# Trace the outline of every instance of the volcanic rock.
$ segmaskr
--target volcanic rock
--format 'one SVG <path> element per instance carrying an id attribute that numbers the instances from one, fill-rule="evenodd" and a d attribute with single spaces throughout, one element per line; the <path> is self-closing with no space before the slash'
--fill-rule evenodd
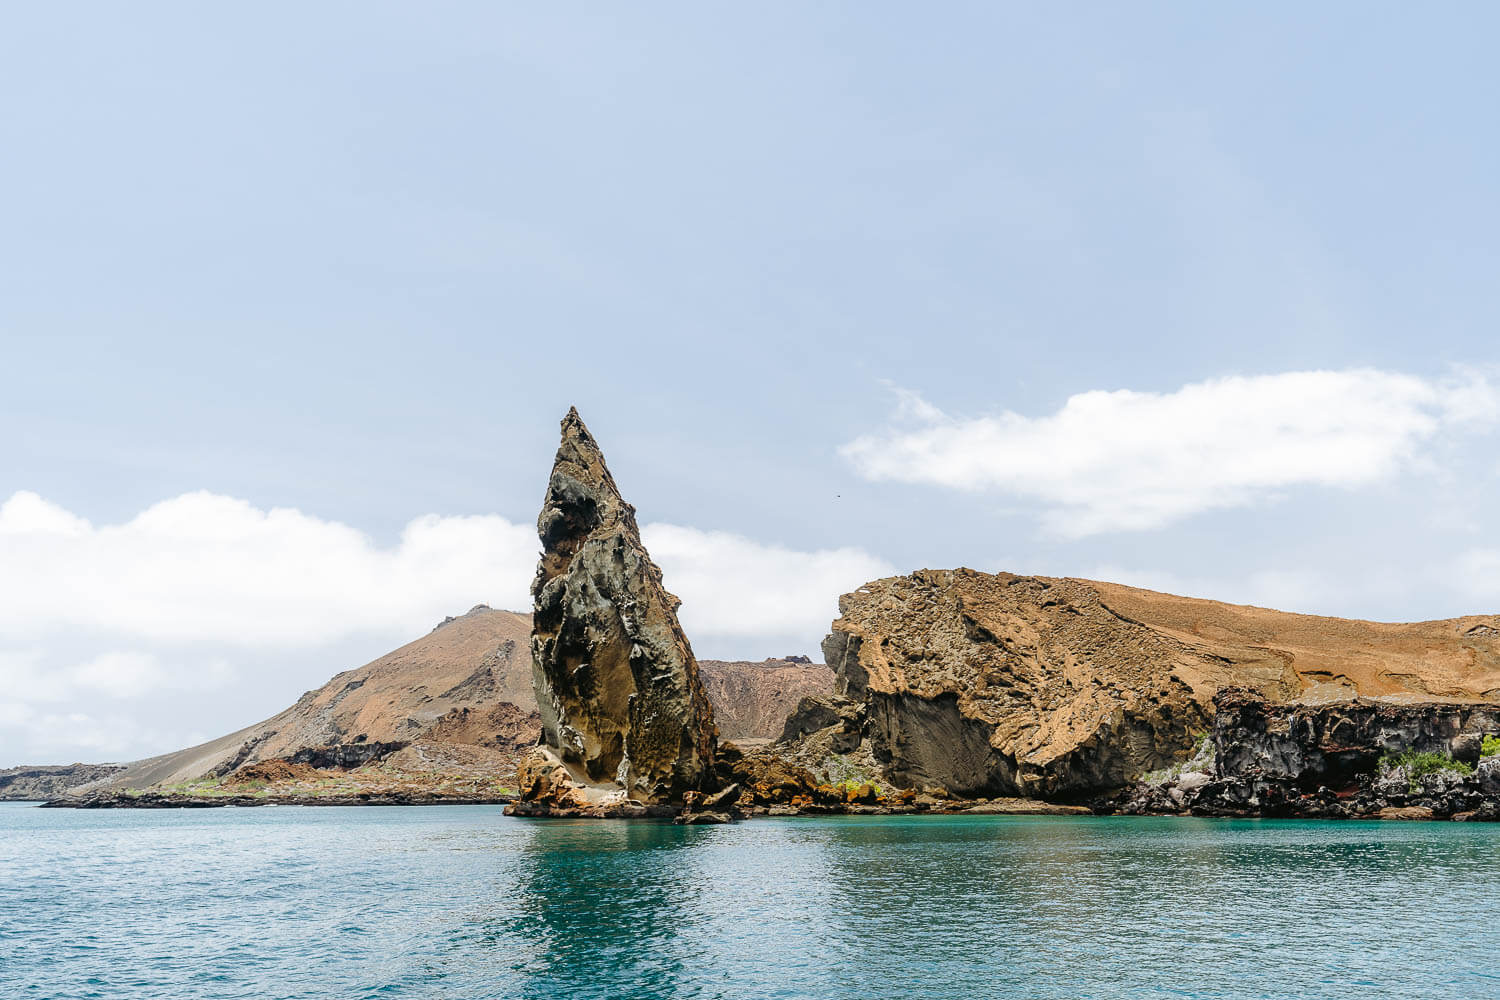
<path id="1" fill-rule="evenodd" d="M 720 781 L 727 786 L 731 785 L 739 787 L 734 799 L 738 804 L 768 806 L 787 803 L 801 798 L 812 799 L 819 783 L 810 771 L 783 756 L 776 748 L 766 747 L 743 750 L 733 743 L 723 745 L 717 764 Z"/>
<path id="2" fill-rule="evenodd" d="M 318 770 L 308 764 L 281 759 L 273 759 L 246 765 L 238 769 L 226 779 L 225 784 L 238 785 L 242 784 L 316 780 L 320 775 Z"/>
<path id="3" fill-rule="evenodd" d="M 713 783 L 717 733 L 693 653 L 675 615 L 680 601 L 664 588 L 661 571 L 650 559 L 640 539 L 633 508 L 622 499 L 599 448 L 574 409 L 562 421 L 562 438 L 537 526 L 543 552 L 533 584 L 533 681 L 544 742 L 517 768 L 523 800 L 567 808 L 633 801 L 647 804 L 680 803 L 686 791 L 705 790 Z"/>
<path id="4" fill-rule="evenodd" d="M 124 765 L 106 764 L 100 765 L 76 763 L 71 765 L 37 765 L 0 769 L 0 801 L 17 800 L 48 800 L 93 784 L 104 782 L 125 769 Z"/>
<path id="5" fill-rule="evenodd" d="M 725 812 L 708 811 L 688 812 L 680 814 L 674 822 L 681 825 L 698 825 L 727 824 L 732 821 L 731 815 Z"/>
<path id="6" fill-rule="evenodd" d="M 488 705 L 455 707 L 433 725 L 423 736 L 428 740 L 456 744 L 480 746 L 505 751 L 529 749 L 536 741 L 540 728 L 540 716 L 535 710 L 527 711 L 509 702 L 496 702 Z"/>
<path id="7" fill-rule="evenodd" d="M 1486 616 L 1399 626 L 1301 615 L 1172 596 L 1096 581 L 987 574 L 961 568 L 877 580 L 844 597 L 823 653 L 835 676 L 835 695 L 864 708 L 863 735 L 890 781 L 904 787 L 943 786 L 960 795 L 1080 798 L 1123 787 L 1144 772 L 1170 765 L 1212 722 L 1214 694 L 1226 687 L 1245 687 L 1272 701 L 1328 701 L 1367 695 L 1473 700 L 1500 695 L 1500 620 Z M 844 723 L 849 711 L 835 699 L 820 715 Z"/>
<path id="8" fill-rule="evenodd" d="M 1128 794 L 1121 810 L 1130 813 L 1189 812 L 1202 815 L 1323 817 L 1440 818 L 1494 819 L 1500 816 L 1500 757 L 1481 758 L 1485 737 L 1500 734 L 1500 703 L 1384 698 L 1282 703 L 1270 702 L 1254 691 L 1230 688 L 1216 694 L 1214 725 L 1188 770 L 1171 769 L 1147 776 Z"/>
<path id="9" fill-rule="evenodd" d="M 828 734 L 829 752 L 837 754 L 848 753 L 861 744 L 865 719 L 865 705 L 846 698 L 828 695 L 815 695 L 802 698 L 794 711 L 786 717 L 778 743 L 790 744 L 825 730 Z"/>

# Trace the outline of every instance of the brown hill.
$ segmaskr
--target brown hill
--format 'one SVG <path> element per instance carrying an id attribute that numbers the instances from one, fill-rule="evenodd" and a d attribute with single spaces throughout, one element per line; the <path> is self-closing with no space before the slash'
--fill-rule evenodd
<path id="1" fill-rule="evenodd" d="M 480 606 L 461 616 L 449 618 L 426 635 L 362 667 L 337 674 L 327 684 L 302 696 L 293 706 L 264 721 L 199 746 L 131 763 L 113 774 L 112 786 L 128 788 L 180 784 L 210 775 L 224 776 L 248 764 L 295 756 L 315 766 L 348 766 L 392 752 L 405 743 L 424 744 L 399 760 L 442 761 L 454 757 L 455 751 L 426 745 L 482 747 L 484 760 L 506 759 L 534 743 L 540 728 L 532 686 L 529 615 Z M 727 724 L 725 738 L 772 738 L 779 735 L 783 720 L 804 693 L 828 693 L 833 674 L 821 665 L 775 660 L 760 664 L 705 661 L 701 675 L 720 720 Z"/>
<path id="2" fill-rule="evenodd" d="M 529 713 L 534 711 L 529 648 L 530 616 L 480 605 L 464 615 L 446 620 L 425 636 L 359 668 L 336 674 L 327 684 L 302 696 L 295 704 L 274 717 L 200 746 L 132 763 L 113 780 L 118 787 L 139 787 L 186 782 L 208 775 L 225 775 L 246 764 L 290 756 L 312 748 L 339 747 L 343 758 L 312 760 L 319 766 L 360 763 L 360 759 L 418 739 L 456 708 L 487 709 L 498 702 L 509 702 Z"/>
<path id="3" fill-rule="evenodd" d="M 714 712 L 721 740 L 771 739 L 780 735 L 786 719 L 804 696 L 827 696 L 833 690 L 833 672 L 824 665 L 785 659 L 768 659 L 761 662 L 699 660 L 700 676 Z"/>
<path id="4" fill-rule="evenodd" d="M 844 596 L 824 650 L 839 692 L 860 707 L 870 749 L 896 784 L 941 786 L 965 794 L 1081 795 L 1118 787 L 1141 772 L 1162 766 L 1209 724 L 1215 692 L 1226 687 L 1251 688 L 1276 701 L 1376 696 L 1415 699 L 1494 699 L 1500 691 L 1500 618 L 1484 616 L 1410 624 L 1386 624 L 1293 614 L 1175 596 L 1085 580 L 993 575 L 962 569 L 881 579 Z"/>

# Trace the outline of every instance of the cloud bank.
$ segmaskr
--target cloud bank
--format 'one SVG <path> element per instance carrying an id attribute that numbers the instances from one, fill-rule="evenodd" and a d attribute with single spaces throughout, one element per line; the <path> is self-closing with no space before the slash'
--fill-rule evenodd
<path id="1" fill-rule="evenodd" d="M 256 682 L 257 668 L 296 651 L 305 658 L 357 637 L 375 637 L 389 647 L 419 636 L 443 618 L 479 604 L 526 610 L 539 547 L 534 527 L 493 515 L 416 518 L 387 546 L 350 526 L 285 508 L 264 510 L 242 500 L 200 491 L 164 500 L 122 523 L 97 525 L 31 492 L 18 492 L 0 505 L 0 767 L 33 753 L 129 755 L 171 749 L 172 717 L 160 706 L 188 706 L 200 693 L 225 702 Z M 800 551 L 731 534 L 667 524 L 647 524 L 642 534 L 670 589 L 683 599 L 682 622 L 700 655 L 759 658 L 796 652 L 812 653 L 836 612 L 837 596 L 895 568 L 857 548 Z M 333 659 L 299 679 L 285 700 L 358 663 Z"/>
<path id="2" fill-rule="evenodd" d="M 1173 392 L 1093 391 L 1071 396 L 1055 414 L 1031 418 L 1009 411 L 981 417 L 952 417 L 913 393 L 901 391 L 891 427 L 844 444 L 840 453 L 866 478 L 995 493 L 1034 503 L 1047 530 L 1066 537 L 1158 528 L 1202 511 L 1256 505 L 1293 486 L 1360 487 L 1424 466 L 1427 450 L 1464 428 L 1493 424 L 1500 415 L 1500 390 L 1481 372 L 1436 379 L 1368 369 L 1220 378 L 1186 385 Z"/>
<path id="3" fill-rule="evenodd" d="M 261 510 L 241 500 L 200 491 L 159 502 L 123 524 L 97 526 L 31 492 L 18 492 L 0 506 L 0 630 L 10 639 L 40 637 L 63 630 L 86 629 L 153 642 L 209 641 L 252 647 L 323 643 L 366 631 L 411 637 L 445 616 L 480 603 L 526 610 L 539 547 L 534 527 L 497 516 L 418 517 L 408 524 L 395 544 L 385 548 L 354 528 L 289 509 Z M 856 548 L 799 551 L 733 534 L 665 524 L 644 526 L 645 544 L 664 571 L 668 586 L 684 600 L 684 618 L 695 635 L 745 639 L 825 629 L 834 615 L 838 595 L 894 568 Z"/>
<path id="4" fill-rule="evenodd" d="M 77 627 L 153 641 L 216 641 L 246 646 L 291 645 L 330 641 L 357 632 L 416 633 L 453 611 L 482 601 L 504 607 L 529 607 L 527 588 L 537 546 L 534 530 L 493 516 L 420 517 L 407 524 L 395 546 L 382 547 L 354 528 L 289 509 L 261 510 L 244 501 L 199 491 L 156 503 L 124 524 L 96 526 L 30 492 L 13 495 L 0 509 L 0 631 L 25 638 Z"/>

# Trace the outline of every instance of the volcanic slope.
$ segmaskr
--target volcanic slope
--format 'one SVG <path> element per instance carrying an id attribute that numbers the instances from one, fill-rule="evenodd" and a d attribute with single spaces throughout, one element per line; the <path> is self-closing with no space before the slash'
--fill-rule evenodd
<path id="1" fill-rule="evenodd" d="M 721 740 L 740 741 L 776 738 L 781 734 L 787 717 L 804 697 L 830 695 L 833 688 L 833 673 L 825 666 L 787 657 L 757 662 L 698 660 L 702 682 L 713 709 Z"/>
<path id="2" fill-rule="evenodd" d="M 366 747 L 404 743 L 471 746 L 507 753 L 534 742 L 540 729 L 533 689 L 530 649 L 531 615 L 479 606 L 461 616 L 449 618 L 426 635 L 364 666 L 343 672 L 275 716 L 202 745 L 134 762 L 110 776 L 110 786 L 128 788 L 179 784 L 211 775 L 222 776 L 241 766 L 332 746 L 355 761 Z M 805 693 L 829 693 L 833 676 L 823 665 L 770 659 L 763 663 L 704 661 L 703 679 L 728 738 L 772 739 L 780 733 L 783 720 Z"/>
<path id="3" fill-rule="evenodd" d="M 415 740 L 453 710 L 508 702 L 534 712 L 529 659 L 530 616 L 480 605 L 464 615 L 446 620 L 426 635 L 363 666 L 337 674 L 322 687 L 304 694 L 294 705 L 264 721 L 198 746 L 132 763 L 111 782 L 118 787 L 141 787 L 190 781 L 209 775 L 222 776 L 248 763 L 290 756 L 308 748 L 406 743 Z"/>

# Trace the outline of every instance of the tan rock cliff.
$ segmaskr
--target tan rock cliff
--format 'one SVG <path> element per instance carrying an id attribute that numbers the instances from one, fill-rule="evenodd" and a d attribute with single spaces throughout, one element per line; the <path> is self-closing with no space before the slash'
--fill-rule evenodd
<path id="1" fill-rule="evenodd" d="M 844 597 L 823 651 L 839 692 L 864 711 L 864 732 L 891 780 L 903 786 L 941 786 L 959 794 L 1080 796 L 1120 786 L 1142 772 L 1163 765 L 1209 724 L 1214 694 L 1223 687 L 1249 687 L 1274 700 L 1345 698 L 1353 695 L 1456 699 L 1494 698 L 1500 691 L 1500 619 L 1486 616 L 1411 624 L 1385 624 L 1301 615 L 1165 595 L 1114 584 L 984 573 L 959 568 L 877 580 Z"/>

